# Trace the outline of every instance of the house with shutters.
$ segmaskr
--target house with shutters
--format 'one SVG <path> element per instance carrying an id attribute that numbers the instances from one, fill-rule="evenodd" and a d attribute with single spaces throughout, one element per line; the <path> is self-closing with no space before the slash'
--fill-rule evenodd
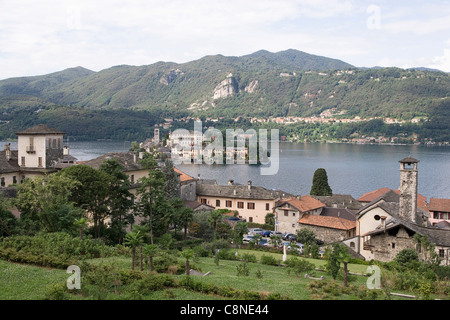
<path id="1" fill-rule="evenodd" d="M 250 180 L 246 185 L 236 184 L 233 180 L 229 180 L 227 185 L 219 185 L 214 181 L 206 181 L 198 180 L 196 185 L 197 201 L 198 202 L 212 206 L 216 209 L 227 209 L 237 212 L 237 217 L 245 220 L 248 222 L 253 222 L 263 224 L 265 223 L 265 218 L 268 213 L 272 213 L 275 206 L 278 201 L 284 198 L 293 196 L 280 190 L 272 190 L 259 186 L 254 186 Z"/>
<path id="2" fill-rule="evenodd" d="M 4 146 L 4 150 L 0 151 L 0 187 L 4 188 L 13 185 L 18 184 L 26 178 L 56 172 L 64 166 L 75 163 L 76 159 L 70 155 L 68 147 L 63 145 L 63 137 L 65 133 L 43 124 L 40 124 L 16 133 L 18 137 L 18 150 L 11 150 L 10 144 Z"/>

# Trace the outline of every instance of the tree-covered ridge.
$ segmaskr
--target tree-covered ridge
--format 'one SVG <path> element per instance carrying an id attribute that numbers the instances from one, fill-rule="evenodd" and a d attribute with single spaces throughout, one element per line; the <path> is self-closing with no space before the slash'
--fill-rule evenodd
<path id="1" fill-rule="evenodd" d="M 40 122 L 47 123 L 79 138 L 144 139 L 150 136 L 154 124 L 163 122 L 164 118 L 180 118 L 186 116 L 232 119 L 239 116 L 263 118 L 276 117 L 305 117 L 318 116 L 326 110 L 333 109 L 339 114 L 335 118 L 375 117 L 408 120 L 415 118 L 433 121 L 430 127 L 432 135 L 448 134 L 448 100 L 450 96 L 450 77 L 448 73 L 418 69 L 382 68 L 360 69 L 338 60 L 316 56 L 292 49 L 275 53 L 262 50 L 239 58 L 215 55 L 184 63 L 160 62 L 143 66 L 117 66 L 97 72 L 78 67 L 43 76 L 16 78 L 0 81 L 0 135 L 4 138 L 14 138 L 13 133 Z"/>

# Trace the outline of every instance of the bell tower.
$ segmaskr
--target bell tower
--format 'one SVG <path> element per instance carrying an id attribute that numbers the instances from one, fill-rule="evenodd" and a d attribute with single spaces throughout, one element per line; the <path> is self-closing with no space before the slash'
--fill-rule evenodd
<path id="1" fill-rule="evenodd" d="M 399 161 L 400 165 L 400 185 L 399 189 L 400 193 L 399 204 L 399 216 L 411 222 L 416 223 L 417 201 L 418 179 L 418 164 L 419 160 L 413 158 L 410 156 Z"/>

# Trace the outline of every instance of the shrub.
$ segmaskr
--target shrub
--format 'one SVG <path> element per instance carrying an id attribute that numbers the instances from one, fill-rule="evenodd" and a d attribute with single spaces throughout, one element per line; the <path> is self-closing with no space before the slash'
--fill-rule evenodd
<path id="1" fill-rule="evenodd" d="M 399 263 L 400 265 L 404 266 L 415 261 L 418 261 L 419 259 L 417 252 L 413 249 L 402 249 L 397 255 L 395 259 L 395 261 Z"/>
<path id="2" fill-rule="evenodd" d="M 244 262 L 236 266 L 237 272 L 237 276 L 249 276 L 250 272 L 247 262 Z"/>
<path id="3" fill-rule="evenodd" d="M 262 264 L 271 265 L 278 265 L 280 262 L 274 256 L 270 255 L 262 255 L 261 258 L 261 262 Z"/>

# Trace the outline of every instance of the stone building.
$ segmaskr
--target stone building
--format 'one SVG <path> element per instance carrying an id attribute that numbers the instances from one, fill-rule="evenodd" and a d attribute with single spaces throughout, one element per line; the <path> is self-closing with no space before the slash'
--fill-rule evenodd
<path id="1" fill-rule="evenodd" d="M 281 232 L 294 233 L 303 228 L 308 228 L 313 231 L 317 239 L 321 240 L 325 243 L 329 243 L 346 240 L 355 236 L 356 232 L 356 220 L 355 215 L 351 210 L 344 208 L 328 207 L 323 203 L 310 195 L 306 195 L 302 197 L 285 200 L 278 203 L 274 210 L 276 219 L 276 230 Z"/>
<path id="2" fill-rule="evenodd" d="M 443 264 L 448 265 L 449 261 L 450 237 L 450 230 L 432 226 L 429 220 L 429 212 L 418 208 L 417 203 L 418 169 L 418 160 L 408 157 L 400 161 L 400 181 L 399 194 L 392 191 L 386 193 L 368 204 L 357 213 L 357 233 L 359 237 L 359 253 L 367 260 L 389 261 L 394 259 L 401 250 L 408 248 L 419 249 L 413 235 L 426 236 L 431 243 L 435 245 L 435 249 Z M 423 250 L 420 255 L 423 257 Z"/>
<path id="3" fill-rule="evenodd" d="M 64 162 L 74 162 L 76 159 L 70 156 L 64 148 L 63 141 L 64 132 L 51 128 L 45 124 L 40 124 L 16 133 L 18 137 L 18 150 L 11 150 L 10 145 L 5 145 L 4 151 L 0 151 L 0 187 L 6 187 L 20 183 L 26 178 L 55 172 L 59 170 Z"/>

